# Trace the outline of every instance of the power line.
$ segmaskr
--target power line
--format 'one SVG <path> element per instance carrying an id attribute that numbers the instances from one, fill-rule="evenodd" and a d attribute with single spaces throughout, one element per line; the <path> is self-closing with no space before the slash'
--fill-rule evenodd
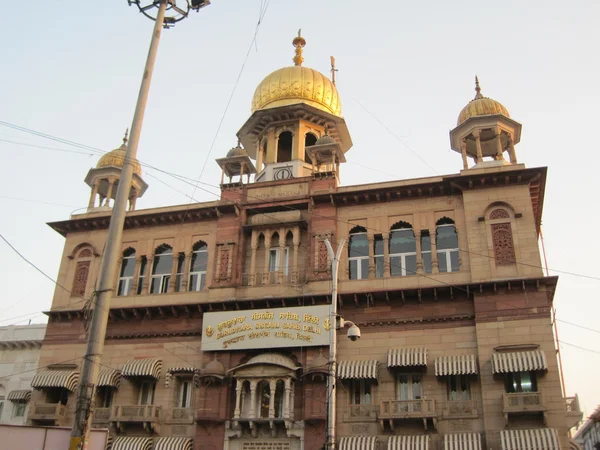
<path id="1" fill-rule="evenodd" d="M 554 319 L 558 322 L 564 323 L 569 325 L 577 327 L 583 329 L 600 334 L 600 330 L 587 327 L 563 320 L 559 319 Z"/>
<path id="2" fill-rule="evenodd" d="M 586 351 L 591 353 L 598 354 L 600 355 L 600 351 L 595 351 L 597 350 L 590 349 L 573 344 L 566 342 L 561 340 L 560 343 L 563 344 L 576 348 L 580 350 Z"/>

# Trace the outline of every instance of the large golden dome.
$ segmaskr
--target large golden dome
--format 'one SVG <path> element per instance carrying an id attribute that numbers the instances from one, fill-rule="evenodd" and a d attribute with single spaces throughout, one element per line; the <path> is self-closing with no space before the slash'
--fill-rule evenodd
<path id="1" fill-rule="evenodd" d="M 293 43 L 296 48 L 296 55 L 293 59 L 296 65 L 279 69 L 268 75 L 257 87 L 252 100 L 251 111 L 295 104 L 304 103 L 335 115 L 341 116 L 341 103 L 338 92 L 333 82 L 327 77 L 316 70 L 301 66 L 303 61 L 302 50 L 306 42 L 300 35 L 294 39 Z"/>
<path id="2" fill-rule="evenodd" d="M 111 167 L 115 167 L 122 168 L 124 163 L 126 152 L 127 146 L 126 148 L 127 137 L 125 137 L 121 146 L 103 155 L 98 162 L 96 168 Z M 134 173 L 141 177 L 142 172 L 141 170 L 141 166 L 138 160 L 134 159 L 133 161 Z"/>
<path id="3" fill-rule="evenodd" d="M 460 125 L 468 119 L 472 117 L 488 115 L 501 114 L 510 118 L 508 110 L 499 102 L 489 98 L 485 97 L 481 94 L 481 91 L 478 78 L 476 77 L 476 97 L 468 103 L 461 111 L 457 121 L 457 125 Z"/>

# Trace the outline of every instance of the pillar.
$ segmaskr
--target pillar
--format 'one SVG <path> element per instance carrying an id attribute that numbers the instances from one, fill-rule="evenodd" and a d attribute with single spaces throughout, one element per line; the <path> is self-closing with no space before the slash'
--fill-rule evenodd
<path id="1" fill-rule="evenodd" d="M 415 233 L 416 253 L 416 270 L 417 274 L 421 274 L 424 272 L 423 269 L 422 255 L 421 240 L 420 241 L 421 237 L 420 231 L 419 233 Z"/>
<path id="2" fill-rule="evenodd" d="M 498 126 L 495 131 L 496 131 L 496 159 L 499 160 L 504 160 L 502 145 L 501 139 L 502 135 L 501 129 Z"/>
<path id="3" fill-rule="evenodd" d="M 94 208 L 99 184 L 99 180 L 95 180 L 93 184 L 90 198 L 88 206 L 88 208 Z"/>
<path id="4" fill-rule="evenodd" d="M 295 407 L 294 409 L 295 401 L 295 391 L 294 386 L 295 385 L 291 384 L 290 391 L 290 412 L 289 417 L 290 415 L 290 420 L 294 420 L 294 413 Z"/>
<path id="5" fill-rule="evenodd" d="M 255 418 L 257 409 L 256 395 L 257 381 L 255 380 L 251 380 L 250 383 L 250 403 L 249 418 Z"/>
<path id="6" fill-rule="evenodd" d="M 367 236 L 369 249 L 368 247 L 369 262 L 368 277 L 370 279 L 374 279 L 375 277 L 375 273 L 374 250 L 374 235 L 372 234 L 368 234 Z"/>
<path id="7" fill-rule="evenodd" d="M 477 159 L 476 163 L 482 162 L 483 158 L 480 136 L 480 130 L 476 130 L 472 133 L 475 138 L 476 148 Z"/>
<path id="8" fill-rule="evenodd" d="M 263 279 L 263 285 L 269 284 L 269 261 L 271 242 L 271 235 L 266 233 L 264 243 L 265 241 L 265 251 L 264 270 L 262 275 Z"/>
<path id="9" fill-rule="evenodd" d="M 436 274 L 439 273 L 438 257 L 437 253 L 436 234 L 436 229 L 429 229 L 431 246 L 432 266 L 432 274 Z"/>
<path id="10" fill-rule="evenodd" d="M 275 416 L 275 400 L 276 384 L 276 380 L 270 378 L 269 383 L 270 390 L 269 405 L 269 419 L 273 419 Z"/>
<path id="11" fill-rule="evenodd" d="M 508 136 L 509 150 L 509 154 L 510 162 L 514 164 L 518 163 L 516 154 L 513 140 L 512 135 L 509 134 Z"/>
<path id="12" fill-rule="evenodd" d="M 138 196 L 137 190 L 134 189 L 133 192 L 129 198 L 129 211 L 131 211 L 135 210 L 136 203 Z"/>
<path id="13" fill-rule="evenodd" d="M 383 233 L 382 236 L 383 240 L 384 252 L 384 278 L 389 278 L 390 276 L 390 271 L 389 250 L 389 233 Z"/>
<path id="14" fill-rule="evenodd" d="M 467 149 L 467 144 L 466 139 L 462 139 L 461 144 L 461 152 L 463 163 L 463 167 L 465 170 L 469 168 L 468 166 Z"/>
<path id="15" fill-rule="evenodd" d="M 282 228 L 279 232 L 279 282 L 284 283 L 285 274 L 284 271 L 285 252 L 286 240 L 286 230 Z"/>
<path id="16" fill-rule="evenodd" d="M 251 255 L 250 272 L 248 275 L 248 282 L 249 286 L 255 285 L 256 269 L 256 256 L 258 245 L 258 233 L 256 230 L 252 230 L 251 243 Z"/>
<path id="17" fill-rule="evenodd" d="M 283 415 L 284 419 L 290 419 L 290 405 L 291 405 L 290 401 L 291 395 L 290 396 L 291 388 L 291 381 L 288 377 L 284 382 L 285 383 L 284 390 L 284 400 L 283 398 L 284 408 Z"/>
<path id="18" fill-rule="evenodd" d="M 299 254 L 300 232 L 299 227 L 295 227 L 293 230 L 293 270 L 292 274 L 294 283 L 298 283 L 300 280 Z"/>
<path id="19" fill-rule="evenodd" d="M 134 276 L 133 277 L 131 291 L 132 295 L 137 295 L 137 290 L 139 282 L 139 270 L 142 256 L 136 256 L 135 262 L 134 273 L 133 271 Z"/>
<path id="20" fill-rule="evenodd" d="M 172 249 L 172 268 L 170 278 L 170 280 L 168 284 L 167 293 L 171 293 L 175 291 L 176 278 L 177 270 L 178 263 L 179 253 Z"/>
<path id="21" fill-rule="evenodd" d="M 147 258 L 146 271 L 146 272 L 144 276 L 144 284 L 142 288 L 142 295 L 146 295 L 149 294 L 150 290 L 151 279 L 153 262 L 153 258 L 151 257 Z"/>
<path id="22" fill-rule="evenodd" d="M 257 146 L 256 152 L 257 156 L 256 161 L 256 170 L 260 173 L 262 169 L 263 159 L 264 158 L 263 151 L 263 147 L 262 143 L 258 143 Z"/>
<path id="23" fill-rule="evenodd" d="M 107 196 L 106 197 L 105 206 L 110 206 L 110 201 L 112 197 L 112 193 L 115 181 L 115 179 L 109 179 L 108 184 Z"/>
<path id="24" fill-rule="evenodd" d="M 241 410 L 241 401 L 242 387 L 243 383 L 239 380 L 237 380 L 236 383 L 236 399 L 234 413 L 234 419 L 238 419 L 240 418 Z"/>

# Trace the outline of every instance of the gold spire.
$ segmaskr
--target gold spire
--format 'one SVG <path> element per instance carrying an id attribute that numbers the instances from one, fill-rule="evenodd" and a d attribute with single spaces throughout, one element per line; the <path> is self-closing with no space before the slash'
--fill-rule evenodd
<path id="1" fill-rule="evenodd" d="M 295 66 L 301 66 L 304 60 L 303 55 L 303 48 L 306 44 L 305 39 L 301 35 L 301 28 L 298 31 L 298 36 L 294 38 L 293 43 L 295 50 L 295 55 L 293 59 Z"/>
<path id="2" fill-rule="evenodd" d="M 476 94 L 475 99 L 478 99 L 483 98 L 482 93 L 481 95 L 481 90 L 477 74 L 475 77 L 475 88 Z"/>
<path id="3" fill-rule="evenodd" d="M 335 66 L 335 58 L 334 56 L 330 56 L 331 70 L 331 78 L 332 82 L 335 86 L 336 83 L 335 78 L 335 72 L 339 71 L 337 70 Z"/>
<path id="4" fill-rule="evenodd" d="M 123 140 L 123 144 L 126 145 L 128 141 L 128 135 L 129 129 L 127 128 L 124 135 Z"/>

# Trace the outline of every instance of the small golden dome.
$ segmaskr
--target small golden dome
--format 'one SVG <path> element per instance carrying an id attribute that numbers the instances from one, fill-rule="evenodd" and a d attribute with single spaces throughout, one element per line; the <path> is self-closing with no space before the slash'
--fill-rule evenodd
<path id="1" fill-rule="evenodd" d="M 113 150 L 103 155 L 98 162 L 96 168 L 110 167 L 115 167 L 122 168 L 125 159 L 126 151 L 127 135 L 127 131 L 123 139 L 123 143 L 120 147 Z M 141 177 L 142 172 L 140 162 L 136 159 L 133 161 L 134 173 Z"/>
<path id="2" fill-rule="evenodd" d="M 457 121 L 457 125 L 460 125 L 468 119 L 472 117 L 488 115 L 501 114 L 510 118 L 508 111 L 502 104 L 492 99 L 482 96 L 478 78 L 476 75 L 475 79 L 476 83 L 475 91 L 476 89 L 476 97 L 468 103 L 461 111 Z"/>
<path id="3" fill-rule="evenodd" d="M 327 77 L 316 70 L 301 66 L 303 61 L 302 50 L 306 42 L 299 34 L 292 43 L 296 48 L 293 60 L 296 65 L 279 69 L 273 72 L 263 79 L 256 89 L 252 100 L 251 111 L 295 104 L 304 103 L 334 115 L 341 116 L 341 103 L 338 92 L 333 82 Z"/>

